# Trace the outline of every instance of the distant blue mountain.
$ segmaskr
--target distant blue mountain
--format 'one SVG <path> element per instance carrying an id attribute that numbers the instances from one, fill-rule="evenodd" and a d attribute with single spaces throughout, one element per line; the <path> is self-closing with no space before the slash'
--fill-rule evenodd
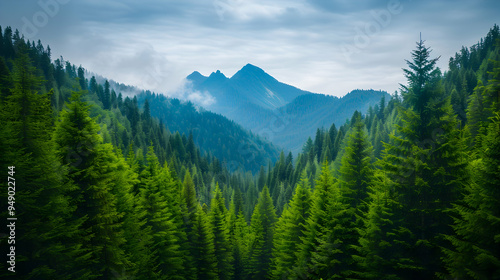
<path id="1" fill-rule="evenodd" d="M 385 91 L 365 90 L 354 90 L 342 98 L 308 92 L 280 82 L 260 68 L 251 64 L 247 64 L 230 78 L 226 76 L 218 70 L 207 77 L 195 71 L 186 78 L 192 85 L 192 89 L 196 91 L 207 92 L 215 98 L 215 103 L 205 108 L 223 115 L 271 141 L 278 146 L 294 152 L 299 152 L 307 138 L 314 135 L 317 128 L 328 127 L 333 123 L 339 126 L 352 116 L 355 110 L 365 113 L 369 107 L 378 103 L 383 95 L 388 95 Z"/>

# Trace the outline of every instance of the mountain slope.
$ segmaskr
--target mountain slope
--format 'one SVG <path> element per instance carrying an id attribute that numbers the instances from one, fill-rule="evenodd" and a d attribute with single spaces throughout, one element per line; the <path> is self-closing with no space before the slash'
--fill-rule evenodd
<path id="1" fill-rule="evenodd" d="M 159 118 L 170 131 L 178 131 L 187 135 L 192 132 L 194 142 L 203 151 L 211 154 L 221 160 L 226 162 L 229 169 L 234 170 L 240 167 L 255 172 L 259 170 L 260 166 L 265 166 L 270 162 L 276 162 L 279 153 L 278 149 L 270 143 L 262 138 L 253 134 L 232 121 L 221 115 L 197 108 L 190 102 L 183 102 L 174 98 L 168 98 L 160 94 L 153 94 L 149 92 L 143 92 L 137 96 L 139 105 L 143 107 L 146 100 L 148 100 L 151 116 Z"/>
<path id="2" fill-rule="evenodd" d="M 206 106 L 206 109 L 219 113 L 227 117 L 248 128 L 248 118 L 252 118 L 253 110 L 260 108 L 264 110 L 263 112 L 268 113 L 291 102 L 295 97 L 302 95 L 311 93 L 280 82 L 261 69 L 251 64 L 247 64 L 230 78 L 228 78 L 218 70 L 212 73 L 207 77 L 202 75 L 196 71 L 189 75 L 187 79 L 192 85 L 193 90 L 203 92 L 207 92 L 215 98 L 216 102 L 210 106 Z"/>
<path id="3" fill-rule="evenodd" d="M 281 145 L 295 153 L 299 152 L 306 141 L 308 137 L 313 137 L 317 129 L 323 127 L 328 128 L 334 122 L 338 128 L 345 123 L 347 119 L 350 119 L 354 111 L 366 112 L 370 106 L 374 106 L 380 102 L 381 97 L 385 95 L 387 101 L 389 96 L 385 91 L 365 90 L 355 90 L 341 98 L 319 94 L 313 94 L 301 95 L 288 104 L 274 111 L 269 121 L 264 121 L 258 126 L 252 129 L 256 134 L 261 134 L 274 143 Z"/>
<path id="4" fill-rule="evenodd" d="M 298 152 L 308 137 L 313 136 L 318 127 L 328 127 L 333 123 L 340 127 L 356 110 L 364 113 L 368 110 L 369 106 L 377 104 L 386 92 L 370 90 L 354 90 L 342 98 L 308 92 L 280 82 L 255 65 L 247 64 L 230 78 L 228 78 L 218 70 L 207 77 L 195 71 L 186 78 L 191 84 L 193 90 L 210 93 L 215 99 L 215 103 L 205 108 L 225 116 L 246 128 L 287 150 Z"/>

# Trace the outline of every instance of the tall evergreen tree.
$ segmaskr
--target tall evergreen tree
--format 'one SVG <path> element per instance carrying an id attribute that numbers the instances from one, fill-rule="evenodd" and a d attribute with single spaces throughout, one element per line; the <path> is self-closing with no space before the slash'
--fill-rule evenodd
<path id="1" fill-rule="evenodd" d="M 153 258 L 155 270 L 151 271 L 151 277 L 161 279 L 183 279 L 184 259 L 181 250 L 180 242 L 177 236 L 182 229 L 178 227 L 171 209 L 169 206 L 169 195 L 167 187 L 174 182 L 167 164 L 162 168 L 159 163 L 152 146 L 148 148 L 147 159 L 148 165 L 143 172 L 144 185 L 140 190 L 141 200 L 141 206 L 145 209 L 147 225 L 151 227 L 151 231 L 153 235 L 153 244 L 154 256 Z"/>
<path id="2" fill-rule="evenodd" d="M 181 194 L 183 215 L 184 221 L 184 228 L 188 241 L 186 245 L 189 252 L 189 254 L 186 258 L 186 270 L 189 270 L 187 277 L 196 275 L 196 267 L 192 261 L 190 256 L 194 256 L 197 250 L 194 243 L 192 239 L 193 235 L 193 228 L 197 218 L 201 219 L 200 217 L 196 217 L 199 205 L 198 200 L 197 202 L 195 187 L 189 171 L 187 171 L 184 178 L 183 186 Z M 201 223 L 203 221 L 198 221 Z M 201 224 L 198 226 L 202 226 Z"/>
<path id="3" fill-rule="evenodd" d="M 245 270 L 247 263 L 247 259 L 248 255 L 247 251 L 248 247 L 248 228 L 245 217 L 243 213 L 243 201 L 238 188 L 233 193 L 227 220 L 229 231 L 229 242 L 232 248 L 233 261 L 232 264 L 234 271 L 233 279 L 243 279 L 245 276 Z"/>
<path id="4" fill-rule="evenodd" d="M 436 59 L 429 59 L 430 50 L 421 41 L 417 43 L 417 49 L 412 53 L 413 62 L 408 61 L 409 69 L 405 69 L 409 84 L 404 93 L 404 103 L 408 108 L 400 110 L 402 124 L 397 127 L 397 135 L 391 135 L 391 143 L 385 146 L 387 152 L 381 162 L 383 168 L 391 180 L 396 183 L 397 200 L 404 206 L 396 219 L 403 222 L 402 227 L 407 228 L 413 233 L 408 241 L 412 249 L 406 257 L 415 260 L 415 270 L 409 278 L 414 279 L 430 278 L 443 269 L 439 259 L 439 248 L 443 243 L 441 235 L 452 231 L 448 225 L 452 222 L 446 212 L 452 202 L 458 197 L 465 174 L 464 142 L 460 132 L 457 128 L 458 124 L 449 100 L 445 95 L 441 84 L 439 68 L 435 68 Z"/>
<path id="5" fill-rule="evenodd" d="M 276 216 L 274 206 L 267 187 L 265 185 L 259 196 L 251 221 L 251 237 L 249 252 L 248 275 L 249 279 L 264 279 L 268 278 L 272 253 L 274 225 L 276 221 Z"/>
<path id="6" fill-rule="evenodd" d="M 273 279 L 289 279 L 292 275 L 293 267 L 297 261 L 297 254 L 298 248 L 305 231 L 305 223 L 309 215 L 309 211 L 311 199 L 311 194 L 309 181 L 304 170 L 302 174 L 300 182 L 295 190 L 293 197 L 288 206 L 283 212 L 276 225 L 273 242 L 273 254 L 271 275 Z"/>
<path id="7" fill-rule="evenodd" d="M 214 238 L 208 219 L 207 215 L 198 204 L 195 212 L 194 213 L 194 220 L 190 238 L 192 246 L 192 254 L 193 260 L 196 270 L 196 279 L 201 280 L 208 279 L 206 280 L 218 279 L 217 266 L 217 261 L 214 246 Z"/>
<path id="8" fill-rule="evenodd" d="M 114 185 L 117 186 L 113 189 L 117 198 L 117 210 L 123 214 L 123 229 L 125 241 L 124 250 L 128 257 L 129 263 L 124 270 L 116 272 L 117 278 L 131 275 L 138 279 L 151 279 L 152 275 L 151 272 L 155 270 L 155 266 L 153 245 L 153 235 L 151 231 L 151 225 L 148 225 L 146 218 L 147 212 L 141 203 L 141 197 L 136 188 L 140 183 L 138 176 L 138 165 L 133 152 L 133 148 L 131 145 L 126 162 L 119 149 L 116 154 L 118 158 Z"/>
<path id="9" fill-rule="evenodd" d="M 5 84 L 0 76 L 0 87 L 9 85 L 10 94 L 2 97 L 0 103 L 0 167 L 10 178 L 2 183 L 3 191 L 0 195 L 2 209 L 1 213 L 3 218 L 9 217 L 17 218 L 15 231 L 17 236 L 15 274 L 7 270 L 7 257 L 11 244 L 2 241 L 0 247 L 6 254 L 2 257 L 1 274 L 14 275 L 19 279 L 54 278 L 68 279 L 73 277 L 69 273 L 74 267 L 67 261 L 81 256 L 79 250 L 66 241 L 72 235 L 78 233 L 77 224 L 70 222 L 75 207 L 68 202 L 68 186 L 64 185 L 60 174 L 61 166 L 55 154 L 51 140 L 53 125 L 51 98 L 52 92 L 40 95 L 41 82 L 25 49 L 21 46 L 18 50 L 12 75 L 12 83 Z M 15 193 L 14 200 L 7 200 L 7 193 Z M 4 212 L 11 206 L 14 212 Z"/>
<path id="10" fill-rule="evenodd" d="M 482 158 L 471 162 L 472 179 L 465 190 L 465 196 L 463 200 L 456 204 L 453 210 L 454 214 L 454 235 L 448 235 L 447 239 L 454 245 L 452 249 L 443 249 L 446 255 L 445 260 L 449 276 L 459 279 L 498 279 L 500 274 L 500 243 L 499 239 L 500 225 L 500 212 L 499 208 L 500 202 L 499 188 L 500 184 L 500 114 L 498 113 L 488 128 L 488 132 L 483 142 L 484 152 Z M 444 279 L 449 278 L 444 274 Z"/>
<path id="11" fill-rule="evenodd" d="M 354 122 L 352 131 L 347 140 L 347 145 L 341 161 L 339 184 L 345 197 L 351 208 L 359 210 L 365 210 L 367 194 L 368 189 L 371 185 L 374 173 L 374 169 L 372 163 L 372 157 L 373 149 L 367 138 L 362 120 L 360 115 L 357 115 Z"/>
<path id="12" fill-rule="evenodd" d="M 81 93 L 74 93 L 66 111 L 61 114 L 61 119 L 56 128 L 55 137 L 57 155 L 67 169 L 67 184 L 73 185 L 71 195 L 71 203 L 76 204 L 75 221 L 82 220 L 80 227 L 81 234 L 78 238 L 90 257 L 87 262 L 78 263 L 88 271 L 81 276 L 90 278 L 111 277 L 114 271 L 121 271 L 127 261 L 122 248 L 124 242 L 122 228 L 121 215 L 116 208 L 116 198 L 112 191 L 113 174 L 116 158 L 113 153 L 111 144 L 102 145 L 102 140 L 98 134 L 98 126 L 88 113 L 89 106 L 81 100 Z"/>
<path id="13" fill-rule="evenodd" d="M 317 181 L 311 200 L 310 214 L 306 222 L 304 236 L 298 252 L 298 259 L 295 273 L 295 277 L 301 279 L 307 279 L 311 277 L 320 278 L 340 277 L 347 278 L 352 274 L 351 262 L 347 255 L 350 244 L 345 242 L 351 233 L 349 228 L 352 215 L 348 214 L 347 206 L 344 202 L 339 187 L 334 181 L 326 161 L 324 161 L 320 176 Z"/>
<path id="14" fill-rule="evenodd" d="M 209 218 L 210 225 L 214 236 L 214 247 L 217 264 L 217 274 L 219 279 L 231 279 L 233 273 L 233 269 L 231 265 L 232 261 L 232 251 L 229 242 L 229 232 L 226 221 L 226 213 L 227 211 L 223 197 L 218 184 L 217 184 L 215 188 L 210 207 Z"/>
<path id="15" fill-rule="evenodd" d="M 412 233 L 406 228 L 401 227 L 401 222 L 397 221 L 395 213 L 401 211 L 401 204 L 397 203 L 391 196 L 391 188 L 392 184 L 389 180 L 383 173 L 379 173 L 374 184 L 370 186 L 368 193 L 368 208 L 362 217 L 362 224 L 357 229 L 359 236 L 358 244 L 354 246 L 357 252 L 353 254 L 353 260 L 357 263 L 356 276 L 362 279 L 405 279 L 407 277 L 407 269 L 413 268 L 413 260 L 406 258 L 402 253 L 410 246 L 405 242 Z"/>

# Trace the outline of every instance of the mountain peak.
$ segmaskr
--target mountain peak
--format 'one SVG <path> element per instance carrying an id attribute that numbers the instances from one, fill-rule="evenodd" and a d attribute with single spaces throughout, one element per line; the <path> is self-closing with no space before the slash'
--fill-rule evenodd
<path id="1" fill-rule="evenodd" d="M 261 70 L 262 72 L 262 69 L 256 66 L 249 63 L 248 63 L 241 69 L 254 70 Z"/>
<path id="2" fill-rule="evenodd" d="M 202 75 L 200 72 L 196 71 L 193 72 L 185 78 L 187 78 L 189 80 L 194 80 L 192 81 L 196 80 L 205 79 L 208 77 Z"/>
<path id="3" fill-rule="evenodd" d="M 264 77 L 268 79 L 274 79 L 262 69 L 256 66 L 249 63 L 243 67 L 236 73 L 231 77 L 232 80 L 239 79 L 247 79 L 250 77 Z"/>
<path id="4" fill-rule="evenodd" d="M 207 79 L 207 77 L 202 75 L 202 74 L 197 71 L 194 71 L 194 72 L 187 76 L 186 79 L 194 84 L 199 84 L 203 82 Z"/>
<path id="5" fill-rule="evenodd" d="M 263 72 L 265 75 L 265 71 L 258 67 L 249 63 L 248 63 L 237 72 L 242 73 L 258 73 L 262 74 Z"/>
<path id="6" fill-rule="evenodd" d="M 212 72 L 210 76 L 209 75 L 209 79 L 215 79 L 213 78 L 220 79 L 227 79 L 227 77 L 219 70 L 215 71 L 217 72 Z"/>

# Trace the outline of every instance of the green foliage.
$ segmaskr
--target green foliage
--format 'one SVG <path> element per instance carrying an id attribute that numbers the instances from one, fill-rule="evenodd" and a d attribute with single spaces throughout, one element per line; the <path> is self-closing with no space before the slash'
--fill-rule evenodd
<path id="1" fill-rule="evenodd" d="M 217 183 L 210 206 L 209 221 L 214 237 L 214 250 L 217 263 L 217 274 L 219 279 L 231 279 L 233 273 L 231 265 L 233 259 L 232 252 L 229 242 L 229 230 L 227 225 L 226 214 L 227 210 L 225 206 L 225 202 L 219 187 Z"/>
<path id="2" fill-rule="evenodd" d="M 470 165 L 472 177 L 470 183 L 465 190 L 465 196 L 463 200 L 455 204 L 453 210 L 454 214 L 454 235 L 448 235 L 447 239 L 454 245 L 452 249 L 444 248 L 445 257 L 444 258 L 450 277 L 465 279 L 498 279 L 500 272 L 500 242 L 498 233 L 500 232 L 499 190 L 500 180 L 500 116 L 498 112 L 493 121 L 488 127 L 488 131 L 483 143 L 484 154 L 482 158 L 474 161 Z"/>
<path id="3" fill-rule="evenodd" d="M 243 211 L 243 201 L 238 188 L 233 194 L 227 219 L 229 231 L 229 242 L 232 247 L 233 262 L 232 264 L 234 271 L 233 279 L 243 279 L 245 276 L 248 258 L 248 243 L 249 231 Z"/>
<path id="4" fill-rule="evenodd" d="M 275 210 L 267 186 L 265 186 L 259 195 L 259 198 L 252 216 L 251 224 L 249 252 L 248 275 L 248 279 L 264 279 L 268 277 L 272 252 L 274 227 L 277 218 L 276 217 Z"/>
<path id="5" fill-rule="evenodd" d="M 352 208 L 363 211 L 366 203 L 367 191 L 371 184 L 374 171 L 372 163 L 372 149 L 371 145 L 368 141 L 367 136 L 364 131 L 364 126 L 361 120 L 360 114 L 356 114 L 353 129 L 347 140 L 347 146 L 341 161 L 339 184 L 344 196 L 347 200 L 347 202 Z"/>
<path id="6" fill-rule="evenodd" d="M 297 261 L 297 257 L 296 252 L 306 229 L 305 223 L 309 215 L 309 211 L 311 199 L 311 192 L 309 183 L 305 172 L 303 172 L 301 179 L 288 206 L 283 212 L 276 225 L 273 242 L 273 254 L 271 275 L 273 279 L 286 279 L 292 276 L 293 267 Z"/>
<path id="7" fill-rule="evenodd" d="M 198 204 L 195 212 L 192 230 L 190 238 L 192 247 L 191 255 L 193 258 L 194 267 L 196 268 L 196 279 L 202 280 L 203 279 L 218 279 L 217 268 L 217 260 L 214 247 L 214 237 L 206 214 L 202 209 Z"/>
<path id="8" fill-rule="evenodd" d="M 57 125 L 54 138 L 56 144 L 57 154 L 66 170 L 66 184 L 71 185 L 71 202 L 77 207 L 74 213 L 75 223 L 79 224 L 80 236 L 75 236 L 73 242 L 82 243 L 85 250 L 85 261 L 76 265 L 88 271 L 80 276 L 89 278 L 100 277 L 111 277 L 114 271 L 120 271 L 128 262 L 122 247 L 125 241 L 123 235 L 123 213 L 118 212 L 116 206 L 116 197 L 113 192 L 115 185 L 118 159 L 114 153 L 110 144 L 102 144 L 101 139 L 97 133 L 98 127 L 94 120 L 88 116 L 88 105 L 80 100 L 80 93 L 75 93 L 72 98 L 67 110 L 62 113 L 60 121 Z"/>
<path id="9" fill-rule="evenodd" d="M 358 266 L 355 274 L 362 279 L 405 279 L 405 269 L 413 267 L 412 260 L 406 258 L 402 253 L 410 247 L 405 241 L 411 233 L 408 229 L 401 227 L 401 222 L 397 220 L 395 214 L 401 210 L 401 205 L 391 197 L 391 192 L 389 187 L 393 184 L 380 172 L 369 189 L 368 208 L 362 217 L 362 224 L 357 228 L 359 236 L 358 244 L 354 246 L 357 252 L 353 257 Z"/>
<path id="10" fill-rule="evenodd" d="M 417 44 L 417 50 L 413 52 L 414 62 L 410 63 L 410 70 L 405 70 L 411 86 L 404 94 L 404 103 L 408 108 L 400 108 L 401 125 L 397 125 L 397 134 L 391 136 L 391 141 L 385 146 L 386 152 L 380 164 L 391 181 L 395 183 L 396 200 L 402 204 L 401 212 L 394 218 L 402 223 L 397 225 L 409 229 L 412 234 L 407 242 L 411 245 L 411 250 L 406 257 L 415 261 L 414 279 L 431 277 L 443 269 L 439 264 L 439 247 L 443 242 L 440 234 L 451 232 L 450 219 L 446 212 L 452 201 L 457 199 L 466 176 L 464 170 L 466 160 L 464 154 L 465 145 L 461 133 L 457 128 L 458 124 L 450 103 L 450 98 L 446 97 L 438 75 L 438 70 L 434 68 L 435 59 L 428 60 L 430 50 L 425 47 L 422 41 Z"/>

